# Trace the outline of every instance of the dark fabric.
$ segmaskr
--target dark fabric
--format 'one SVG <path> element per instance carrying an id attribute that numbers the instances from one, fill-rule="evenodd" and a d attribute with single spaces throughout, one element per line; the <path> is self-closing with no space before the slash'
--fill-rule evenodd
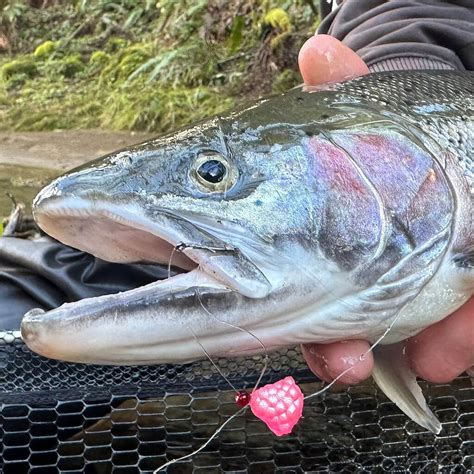
<path id="1" fill-rule="evenodd" d="M 8 237 L 0 238 L 0 329 L 18 329 L 22 316 L 30 309 L 37 307 L 47 310 L 59 306 L 65 302 L 75 301 L 84 298 L 123 291 L 150 283 L 168 276 L 168 268 L 158 265 L 122 265 L 105 262 L 90 255 L 63 245 L 49 238 L 44 238 L 35 241 Z"/>
<path id="2" fill-rule="evenodd" d="M 323 20 L 318 32 L 334 36 L 358 53 L 371 69 L 376 63 L 395 58 L 419 58 L 430 59 L 453 69 L 465 70 L 474 70 L 474 0 L 352 0 L 344 0 L 340 6 Z"/>

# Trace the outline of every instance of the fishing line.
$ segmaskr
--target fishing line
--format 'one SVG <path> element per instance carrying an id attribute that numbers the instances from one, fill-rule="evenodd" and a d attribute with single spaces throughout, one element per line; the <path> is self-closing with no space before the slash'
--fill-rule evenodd
<path id="1" fill-rule="evenodd" d="M 197 454 L 207 447 L 217 436 L 224 428 L 230 422 L 247 410 L 248 406 L 245 406 L 232 415 L 224 422 L 217 429 L 205 443 L 200 447 L 191 453 L 167 462 L 159 467 L 153 472 L 156 474 L 160 471 L 166 468 L 175 463 L 180 462 Z"/>
<path id="2" fill-rule="evenodd" d="M 371 353 L 375 347 L 379 345 L 380 343 L 387 335 L 391 330 L 398 319 L 400 315 L 402 310 L 404 306 L 398 310 L 394 318 L 384 332 L 364 353 L 360 355 L 358 360 L 355 365 L 347 368 L 343 371 L 334 379 L 328 384 L 318 391 L 304 397 L 304 400 L 308 400 L 324 393 L 332 387 L 336 383 L 346 374 L 350 371 L 365 359 L 369 353 Z"/>
<path id="3" fill-rule="evenodd" d="M 168 275 L 168 279 L 171 278 L 171 266 L 172 260 L 174 255 L 177 250 L 177 246 L 174 246 L 170 255 L 170 257 L 168 263 L 167 269 Z"/>
<path id="4" fill-rule="evenodd" d="M 189 328 L 194 338 L 199 345 L 206 356 L 214 367 L 229 385 L 233 390 L 237 392 L 237 389 L 219 368 L 203 345 L 199 340 L 192 328 Z M 169 259 L 168 266 L 168 278 L 172 277 L 171 276 L 171 263 L 174 253 L 182 247 L 183 247 L 183 244 L 179 244 L 174 246 Z M 198 291 L 199 290 L 195 289 L 195 293 L 201 305 L 204 309 L 203 304 L 198 295 Z"/>
<path id="5" fill-rule="evenodd" d="M 268 367 L 269 358 L 267 348 L 260 338 L 247 329 L 219 319 L 209 310 L 205 306 L 203 302 L 198 288 L 194 288 L 194 292 L 203 311 L 217 321 L 230 327 L 246 333 L 256 340 L 264 352 L 263 365 L 262 369 L 255 385 L 251 393 L 253 393 L 258 387 Z M 156 469 L 153 474 L 156 474 L 171 465 L 192 457 L 203 450 L 215 439 L 228 423 L 245 412 L 248 408 L 248 405 L 242 407 L 225 421 L 210 437 L 201 447 L 188 454 L 167 462 Z M 189 328 L 194 338 L 199 345 L 206 356 L 217 371 L 234 391 L 238 394 L 238 390 L 226 376 L 214 361 L 191 327 Z M 168 265 L 168 277 L 171 277 L 171 263 L 174 252 L 182 250 L 185 244 L 179 244 L 172 249 Z"/>
<path id="6" fill-rule="evenodd" d="M 258 342 L 262 349 L 264 354 L 263 363 L 263 367 L 259 377 L 251 393 L 253 393 L 258 387 L 268 367 L 269 357 L 267 348 L 261 339 L 250 331 L 245 328 L 241 327 L 225 321 L 221 320 L 205 307 L 198 289 L 195 287 L 195 293 L 202 309 L 210 316 L 217 321 L 221 323 L 245 333 L 249 335 Z M 190 248 L 192 246 L 181 243 L 173 247 L 168 263 L 168 279 L 171 275 L 171 263 L 173 255 L 177 251 L 181 251 L 186 248 Z M 210 361 L 232 388 L 236 390 L 234 386 L 230 383 L 214 362 L 204 347 L 198 339 L 196 334 L 192 333 L 198 343 L 199 344 Z M 199 264 L 198 268 L 200 268 Z"/>
<path id="7" fill-rule="evenodd" d="M 196 341 L 200 346 L 203 351 L 211 363 L 217 371 L 220 374 L 233 390 L 237 392 L 238 390 L 230 381 L 221 370 L 213 360 L 212 358 L 201 342 L 199 340 L 192 328 L 189 328 L 191 331 Z"/>
<path id="8" fill-rule="evenodd" d="M 217 321 L 228 326 L 246 333 L 256 340 L 261 347 L 264 352 L 264 358 L 263 360 L 264 364 L 262 370 L 258 379 L 251 393 L 253 393 L 258 387 L 268 367 L 269 356 L 268 355 L 268 351 L 265 345 L 261 339 L 257 336 L 245 328 L 235 325 L 226 321 L 221 320 L 218 318 L 204 306 L 198 289 L 195 289 L 195 292 L 198 299 L 202 308 L 208 315 L 212 317 Z"/>

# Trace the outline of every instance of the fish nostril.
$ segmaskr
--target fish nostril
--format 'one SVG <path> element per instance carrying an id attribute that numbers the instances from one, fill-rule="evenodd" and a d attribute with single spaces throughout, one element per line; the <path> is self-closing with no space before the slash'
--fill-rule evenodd
<path id="1" fill-rule="evenodd" d="M 135 161 L 135 156 L 129 153 L 123 153 L 123 152 L 113 156 L 109 159 L 111 164 L 113 165 L 117 165 L 121 167 L 129 167 L 133 165 Z"/>

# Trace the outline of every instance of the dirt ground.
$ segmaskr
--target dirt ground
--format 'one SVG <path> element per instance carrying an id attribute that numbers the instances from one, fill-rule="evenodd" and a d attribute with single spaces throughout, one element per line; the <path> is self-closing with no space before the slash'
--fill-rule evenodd
<path id="1" fill-rule="evenodd" d="M 132 132 L 109 132 L 98 130 L 83 130 L 77 131 L 0 133 L 0 164 L 41 168 L 63 171 L 84 163 L 107 153 L 126 146 L 143 141 L 151 137 L 149 134 Z"/>

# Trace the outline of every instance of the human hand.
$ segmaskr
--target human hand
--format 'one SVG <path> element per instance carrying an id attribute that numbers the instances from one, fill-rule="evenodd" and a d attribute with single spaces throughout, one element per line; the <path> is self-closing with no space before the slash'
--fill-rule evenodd
<path id="1" fill-rule="evenodd" d="M 412 368 L 417 375 L 431 382 L 440 383 L 449 382 L 463 372 L 474 366 L 474 298 L 471 298 L 465 305 L 450 316 L 426 329 L 406 341 L 406 352 Z M 327 35 L 316 35 L 308 40 L 303 46 L 299 54 L 299 66 L 305 85 L 317 85 L 348 80 L 368 73 L 369 69 L 360 57 L 337 39 Z M 302 346 L 303 354 L 311 370 L 320 378 L 329 382 L 333 380 L 344 371 L 352 367 L 340 380 L 341 384 L 357 384 L 370 376 L 373 368 L 373 357 L 371 351 L 362 361 L 359 357 L 370 349 L 370 342 L 362 340 L 351 340 L 327 344 L 306 344 Z"/>

